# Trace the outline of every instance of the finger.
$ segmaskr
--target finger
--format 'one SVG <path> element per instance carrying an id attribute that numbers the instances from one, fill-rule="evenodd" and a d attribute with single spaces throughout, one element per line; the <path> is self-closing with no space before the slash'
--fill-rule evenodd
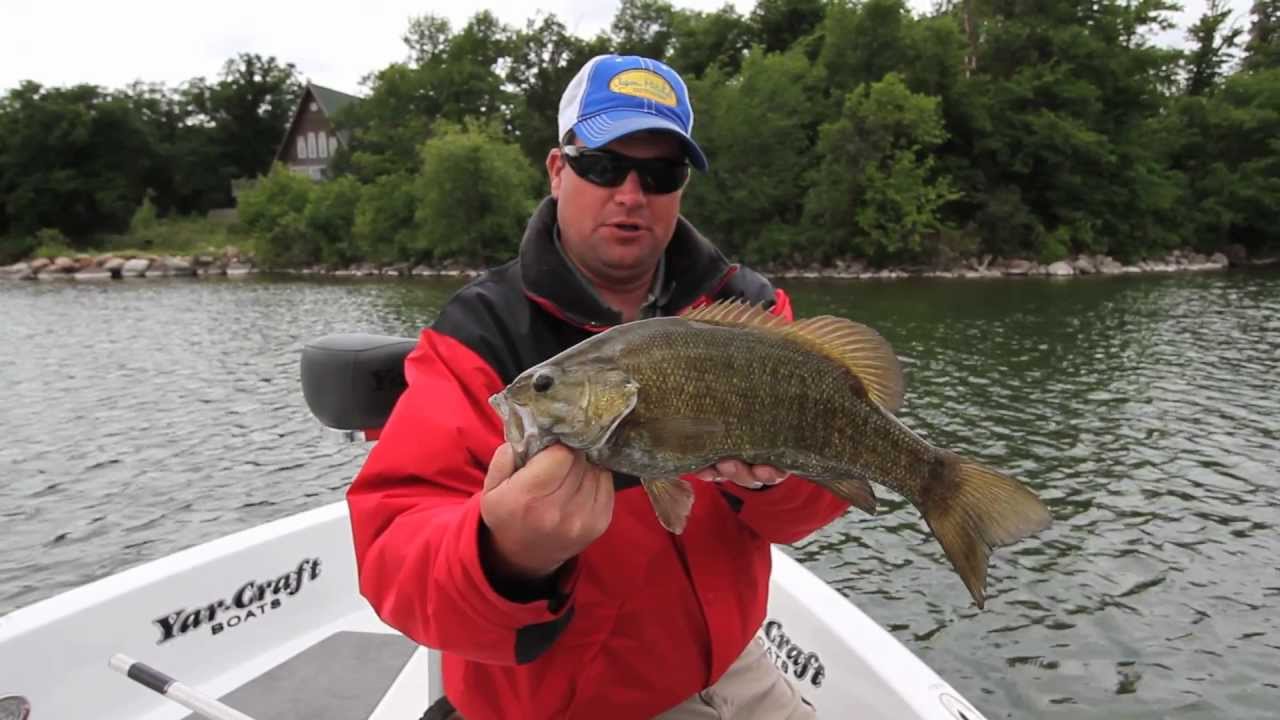
<path id="1" fill-rule="evenodd" d="M 542 496 L 553 494 L 563 486 L 568 473 L 576 459 L 574 451 L 559 443 L 554 443 L 532 457 L 517 473 L 521 480 L 528 483 L 527 488 L 531 495 Z"/>
<path id="2" fill-rule="evenodd" d="M 483 491 L 488 492 L 505 482 L 515 471 L 515 453 L 509 443 L 502 443 L 495 451 L 490 461 L 483 484 Z"/>
<path id="3" fill-rule="evenodd" d="M 754 476 L 749 466 L 739 460 L 723 460 L 717 463 L 716 468 L 725 478 L 738 485 L 750 489 L 756 489 L 763 487 L 763 483 Z"/>
<path id="4" fill-rule="evenodd" d="M 755 479 L 767 485 L 773 485 L 778 483 L 785 477 L 785 473 L 774 466 L 761 464 L 752 466 L 750 470 Z"/>
<path id="5" fill-rule="evenodd" d="M 737 482 L 745 477 L 749 472 L 746 465 L 740 461 L 733 459 L 725 459 L 716 463 L 715 468 L 721 477 Z"/>
<path id="6" fill-rule="evenodd" d="M 588 479 L 592 466 L 586 458 L 584 451 L 575 451 L 572 465 L 567 471 L 560 491 L 563 495 L 566 503 L 579 502 L 584 494 L 589 496 L 591 489 Z"/>
<path id="7" fill-rule="evenodd" d="M 719 474 L 718 470 L 713 467 L 705 468 L 692 473 L 695 477 L 703 481 L 710 482 L 723 482 L 725 478 Z"/>

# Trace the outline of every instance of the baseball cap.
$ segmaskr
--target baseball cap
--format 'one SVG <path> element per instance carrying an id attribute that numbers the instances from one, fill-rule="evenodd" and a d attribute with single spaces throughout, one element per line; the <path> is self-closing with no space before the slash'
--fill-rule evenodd
<path id="1" fill-rule="evenodd" d="M 558 119 L 559 137 L 562 141 L 570 130 L 590 149 L 598 148 L 622 136 L 641 131 L 668 131 L 681 137 L 691 164 L 703 172 L 709 167 L 705 155 L 692 138 L 693 113 L 684 81 L 672 68 L 659 61 L 637 56 L 599 55 L 587 62 L 569 84 L 561 98 Z"/>

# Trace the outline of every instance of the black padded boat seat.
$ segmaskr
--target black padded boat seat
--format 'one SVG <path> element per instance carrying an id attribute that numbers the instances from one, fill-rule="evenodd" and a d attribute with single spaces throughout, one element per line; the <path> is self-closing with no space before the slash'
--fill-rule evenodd
<path id="1" fill-rule="evenodd" d="M 381 428 L 405 388 L 404 359 L 417 343 L 412 339 L 388 336 L 355 333 L 328 335 L 304 344 L 300 361 L 301 383 L 305 401 L 312 412 L 325 426 L 341 430 L 368 430 Z"/>
<path id="2" fill-rule="evenodd" d="M 332 635 L 220 698 L 222 702 L 257 720 L 364 720 L 368 718 L 399 675 L 418 646 L 399 634 L 344 631 Z M 193 713 L 183 720 L 201 720 Z"/>

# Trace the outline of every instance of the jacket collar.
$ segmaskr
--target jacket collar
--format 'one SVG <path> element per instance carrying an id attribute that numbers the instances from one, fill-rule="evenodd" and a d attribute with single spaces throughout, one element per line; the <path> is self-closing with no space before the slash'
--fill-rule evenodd
<path id="1" fill-rule="evenodd" d="M 529 221 L 521 243 L 519 261 L 522 282 L 526 292 L 535 302 L 573 324 L 589 329 L 601 329 L 621 323 L 621 314 L 604 303 L 562 252 L 556 240 L 556 201 L 548 196 L 539 206 Z M 655 288 L 658 315 L 677 314 L 704 296 L 711 294 L 737 270 L 716 247 L 681 216 L 664 256 L 665 270 L 660 275 L 660 287 Z"/>

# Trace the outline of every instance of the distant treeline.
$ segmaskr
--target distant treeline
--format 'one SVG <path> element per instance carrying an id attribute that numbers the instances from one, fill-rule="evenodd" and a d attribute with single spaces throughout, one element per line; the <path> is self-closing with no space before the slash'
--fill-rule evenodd
<path id="1" fill-rule="evenodd" d="M 930 14 L 914 15 L 901 0 L 760 0 L 751 14 L 678 10 L 663 0 L 623 0 L 609 30 L 589 39 L 571 34 L 555 16 L 540 16 L 515 29 L 482 11 L 459 30 L 434 14 L 414 18 L 404 36 L 407 58 L 366 76 L 366 100 L 346 107 L 336 120 L 352 139 L 334 160 L 334 180 L 319 184 L 269 168 L 301 86 L 294 66 L 248 54 L 230 60 L 217 82 L 197 78 L 174 89 L 137 84 L 119 91 L 22 85 L 0 101 L 0 259 L 30 252 L 38 235 L 65 237 L 73 247 L 91 248 L 103 234 L 124 232 L 147 196 L 145 215 L 166 218 L 226 206 L 231 178 L 267 176 L 240 197 L 240 216 L 263 262 L 276 265 L 492 261 L 513 252 L 528 213 L 547 189 L 542 165 L 555 137 L 559 94 L 579 67 L 592 55 L 613 51 L 663 58 L 686 76 L 696 112 L 695 134 L 711 159 L 711 171 L 689 184 L 684 214 L 736 258 L 795 266 L 860 256 L 884 264 L 941 264 L 982 253 L 1049 261 L 1082 251 L 1134 258 L 1186 247 L 1212 251 L 1237 243 L 1252 252 L 1280 248 L 1280 0 L 1256 0 L 1246 27 L 1218 0 L 1186 32 L 1186 49 L 1157 46 L 1151 38 L 1173 28 L 1171 0 L 945 0 Z"/>

